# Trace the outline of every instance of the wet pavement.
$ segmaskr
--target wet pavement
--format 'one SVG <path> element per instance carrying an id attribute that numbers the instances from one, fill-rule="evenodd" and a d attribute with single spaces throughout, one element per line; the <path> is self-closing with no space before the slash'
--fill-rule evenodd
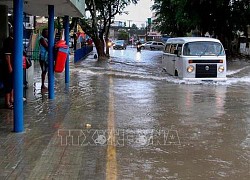
<path id="1" fill-rule="evenodd" d="M 219 83 L 199 82 L 186 82 L 170 76 L 161 71 L 161 52 L 144 50 L 139 54 L 134 47 L 126 50 L 111 50 L 111 57 L 108 63 L 104 62 L 96 62 L 92 54 L 85 60 L 76 64 L 71 63 L 71 80 L 69 86 L 65 87 L 63 74 L 56 74 L 55 100 L 48 100 L 48 94 L 40 92 L 40 71 L 37 63 L 34 88 L 29 88 L 26 93 L 27 101 L 24 106 L 25 132 L 20 134 L 12 133 L 12 125 L 13 112 L 0 107 L 0 179 L 158 179 L 235 179 L 239 180 L 250 179 L 250 71 L 250 63 L 246 60 L 233 60 L 228 63 L 228 81 Z"/>

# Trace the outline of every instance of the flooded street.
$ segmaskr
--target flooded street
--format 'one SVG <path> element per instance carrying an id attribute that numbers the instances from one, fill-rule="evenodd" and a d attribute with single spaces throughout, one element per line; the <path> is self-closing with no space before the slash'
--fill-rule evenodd
<path id="1" fill-rule="evenodd" d="M 89 84 L 85 84 L 81 87 L 91 94 L 89 107 L 103 108 L 105 112 L 112 107 L 113 121 L 108 114 L 100 119 L 105 118 L 93 124 L 93 119 L 98 119 L 99 115 L 87 118 L 94 128 L 101 129 L 100 123 L 112 122 L 112 127 L 120 132 L 114 135 L 123 143 L 116 141 L 116 175 L 118 179 L 250 179 L 250 115 L 249 111 L 250 105 L 250 83 L 249 62 L 236 60 L 228 62 L 228 80 L 224 82 L 213 83 L 205 82 L 186 82 L 170 76 L 162 72 L 161 65 L 161 51 L 145 51 L 138 53 L 135 49 L 129 48 L 125 50 L 111 50 L 111 58 L 108 64 L 97 63 L 91 58 L 76 65 L 75 71 L 86 75 L 77 81 L 82 82 L 87 80 Z M 98 96 L 98 103 L 94 99 Z"/>
<path id="2" fill-rule="evenodd" d="M 9 162 L 9 166 L 0 165 L 0 171 L 3 178 L 18 179 L 146 179 L 229 179 L 246 180 L 250 178 L 250 63 L 246 61 L 233 60 L 228 63 L 228 80 L 224 82 L 187 82 L 168 75 L 161 70 L 161 56 L 162 52 L 145 50 L 139 53 L 133 48 L 129 47 L 125 50 L 111 50 L 109 62 L 97 62 L 91 54 L 86 60 L 71 65 L 71 80 L 68 88 L 64 88 L 64 74 L 56 74 L 56 99 L 53 103 L 47 100 L 47 94 L 42 94 L 39 90 L 40 83 L 36 83 L 35 89 L 27 90 L 27 103 L 25 107 L 26 131 L 23 135 L 7 135 L 2 131 L 1 146 L 10 149 L 18 154 L 15 159 L 9 160 L 13 154 L 1 151 L 2 164 Z M 18 148 L 13 148 L 13 144 L 9 140 L 18 142 Z M 39 80 L 39 71 L 35 78 Z M 7 125 L 2 123 L 2 130 Z M 7 138 L 9 143 L 3 143 Z"/>

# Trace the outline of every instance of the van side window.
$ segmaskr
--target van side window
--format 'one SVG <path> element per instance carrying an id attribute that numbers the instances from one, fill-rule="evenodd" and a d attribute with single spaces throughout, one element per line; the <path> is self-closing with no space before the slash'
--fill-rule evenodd
<path id="1" fill-rule="evenodd" d="M 190 51 L 189 44 L 188 43 L 184 45 L 183 55 L 189 56 L 190 55 Z"/>
<path id="2" fill-rule="evenodd" d="M 176 47 L 177 45 L 176 44 L 172 44 L 171 47 L 170 53 L 173 54 L 174 54 L 175 49 L 176 51 Z"/>
<path id="3" fill-rule="evenodd" d="M 171 44 L 167 44 L 165 47 L 165 51 L 166 53 L 170 53 L 170 50 Z"/>
<path id="4" fill-rule="evenodd" d="M 183 44 L 178 44 L 177 47 L 179 57 L 181 54 L 182 56 L 182 50 Z"/>

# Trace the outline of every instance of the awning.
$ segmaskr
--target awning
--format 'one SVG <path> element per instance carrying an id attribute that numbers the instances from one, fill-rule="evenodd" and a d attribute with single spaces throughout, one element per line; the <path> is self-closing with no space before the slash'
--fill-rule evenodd
<path id="1" fill-rule="evenodd" d="M 71 17 L 84 17 L 85 15 L 85 0 L 24 0 L 24 12 L 30 15 L 37 16 L 48 16 L 48 5 L 54 5 L 55 16 L 63 16 L 67 15 Z M 13 0 L 0 0 L 0 5 L 7 5 L 11 10 L 13 7 Z"/>

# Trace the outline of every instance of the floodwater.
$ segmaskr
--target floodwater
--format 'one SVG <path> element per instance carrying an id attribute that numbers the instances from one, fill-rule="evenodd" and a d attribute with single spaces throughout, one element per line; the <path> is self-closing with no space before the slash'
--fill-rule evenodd
<path id="1" fill-rule="evenodd" d="M 117 142 L 116 152 L 117 174 L 118 179 L 250 179 L 250 115 L 249 111 L 250 105 L 250 63 L 245 60 L 233 60 L 228 63 L 228 80 L 224 82 L 213 83 L 209 82 L 186 82 L 170 76 L 161 71 L 161 52 L 143 50 L 139 54 L 135 49 L 129 48 L 125 50 L 111 50 L 111 58 L 109 63 L 99 63 L 90 58 L 76 65 L 75 72 L 85 74 L 83 82 L 90 77 L 89 84 L 82 84 L 82 87 L 95 89 L 87 89 L 86 91 L 93 92 L 97 98 L 101 94 L 112 101 L 115 129 L 119 129 L 118 139 L 125 139 L 121 143 Z"/>
<path id="2" fill-rule="evenodd" d="M 139 53 L 133 48 L 129 47 L 125 50 L 111 50 L 111 59 L 107 62 L 97 62 L 91 54 L 86 60 L 71 65 L 71 81 L 68 87 L 64 88 L 64 74 L 56 74 L 56 101 L 47 101 L 47 95 L 40 92 L 40 83 L 35 83 L 34 90 L 27 90 L 27 103 L 25 111 L 27 137 L 23 137 L 25 143 L 19 148 L 31 153 L 32 157 L 25 153 L 20 157 L 13 173 L 4 172 L 9 178 L 22 177 L 30 179 L 147 179 L 235 179 L 239 180 L 250 179 L 250 63 L 246 60 L 233 60 L 228 63 L 228 80 L 224 82 L 213 83 L 209 82 L 186 82 L 162 72 L 161 63 L 161 56 L 162 52 L 145 50 Z M 34 78 L 39 81 L 39 71 Z"/>

